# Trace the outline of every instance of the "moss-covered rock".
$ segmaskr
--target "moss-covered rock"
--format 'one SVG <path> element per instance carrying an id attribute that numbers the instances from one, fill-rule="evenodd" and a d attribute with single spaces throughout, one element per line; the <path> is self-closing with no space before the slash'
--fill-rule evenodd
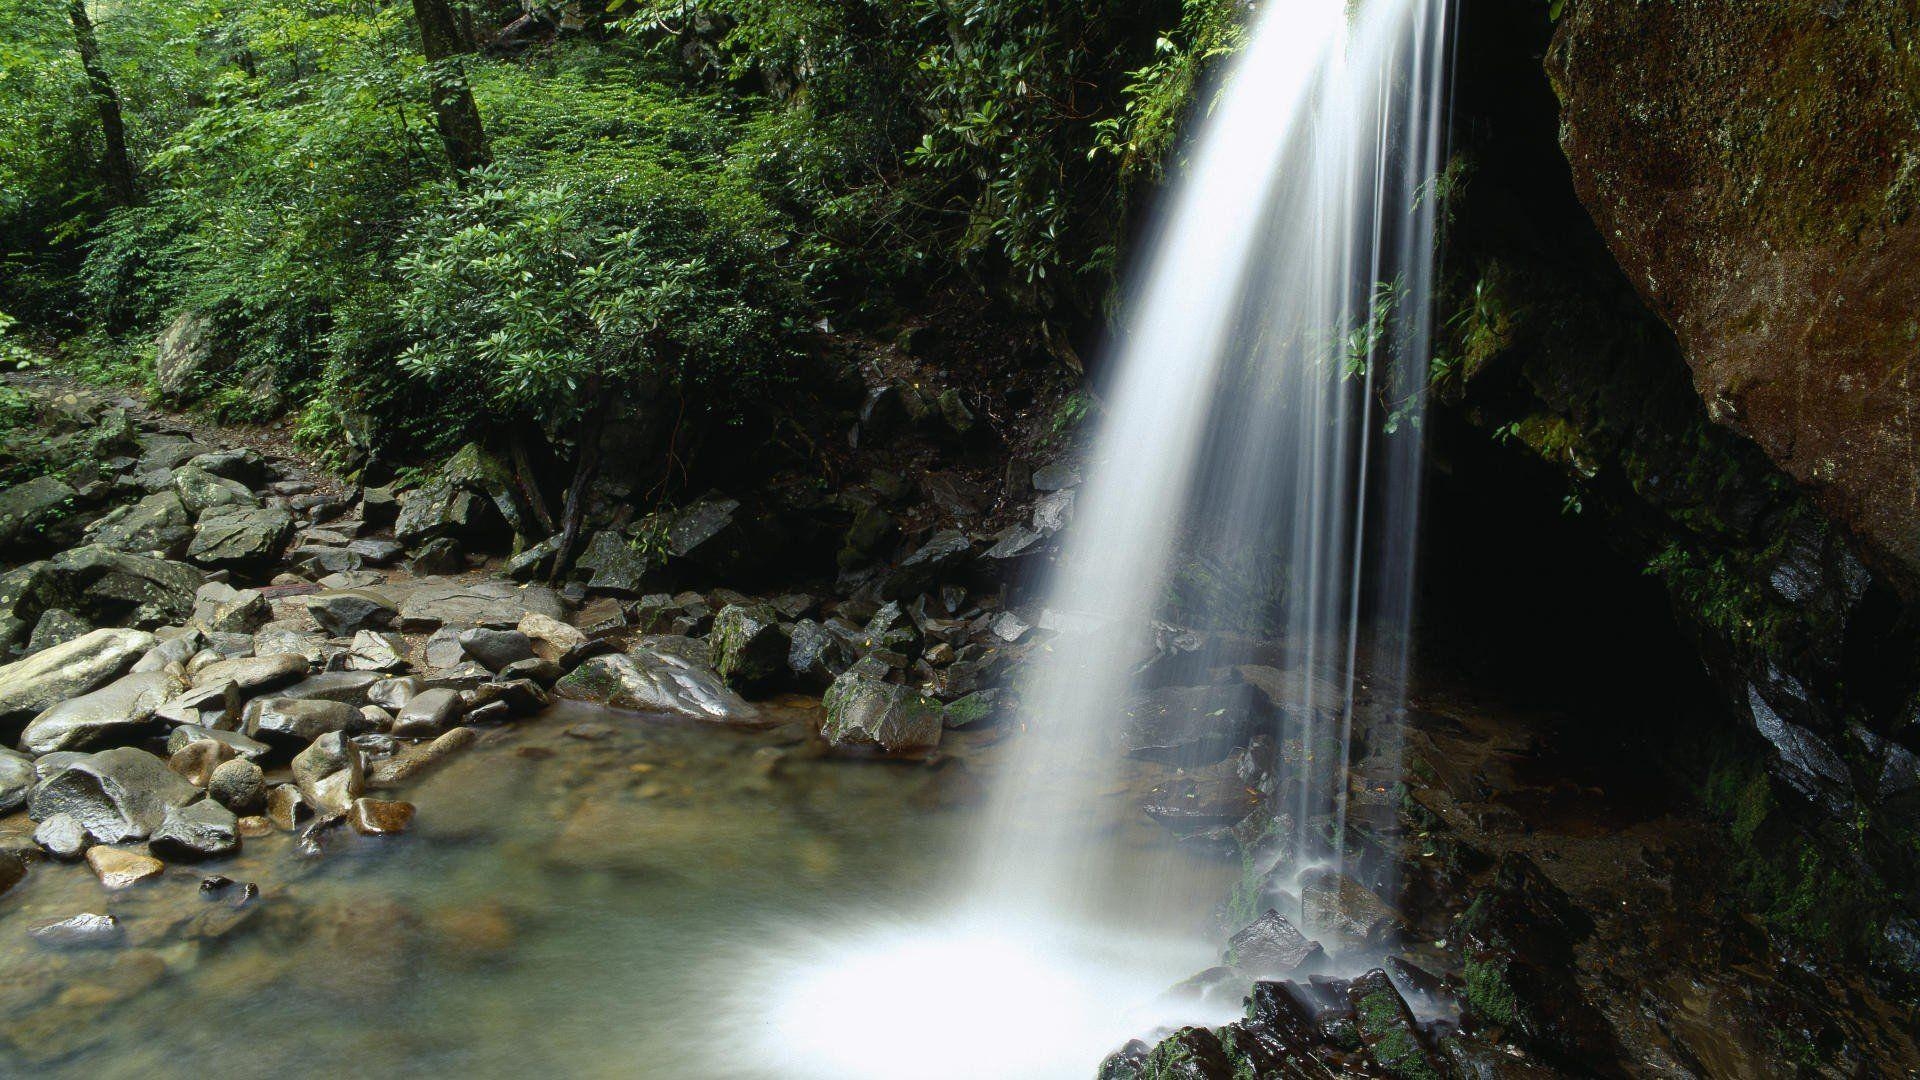
<path id="1" fill-rule="evenodd" d="M 762 603 L 727 604 L 716 616 L 709 643 L 716 672 L 731 685 L 740 688 L 762 687 L 786 675 L 791 639 L 771 607 Z"/>
<path id="2" fill-rule="evenodd" d="M 1745 433 L 1865 542 L 1868 558 L 1910 598 L 1920 597 L 1920 474 L 1911 369 L 1920 345 L 1920 65 L 1912 49 L 1915 14 L 1910 0 L 1794 1 L 1736 5 L 1714 0 L 1583 0 L 1572 5 L 1554 40 L 1548 66 L 1563 107 L 1561 137 L 1578 193 L 1633 284 L 1678 335 L 1696 385 L 1714 420 Z"/>

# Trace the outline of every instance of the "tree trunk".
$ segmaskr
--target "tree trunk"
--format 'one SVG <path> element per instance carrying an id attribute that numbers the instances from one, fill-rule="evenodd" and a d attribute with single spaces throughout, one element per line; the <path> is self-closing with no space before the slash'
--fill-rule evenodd
<path id="1" fill-rule="evenodd" d="M 460 33 L 459 26 L 447 0 L 411 0 L 421 36 L 423 54 L 429 65 L 430 102 L 449 161 L 456 174 L 464 174 L 490 160 L 481 118 L 458 56 L 474 51 L 471 40 Z"/>
<path id="2" fill-rule="evenodd" d="M 596 377 L 589 380 L 588 393 L 597 402 L 581 421 L 575 472 L 567 490 L 562 512 L 561 530 L 553 567 L 553 579 L 557 581 L 569 565 L 578 542 L 591 486 L 599 470 L 602 438 L 611 403 L 600 391 L 600 380 Z"/>
<path id="3" fill-rule="evenodd" d="M 69 0 L 68 9 L 80 58 L 98 114 L 106 149 L 104 167 L 106 187 L 117 205 L 132 205 L 138 198 L 118 94 L 102 61 L 93 25 L 83 0 Z"/>

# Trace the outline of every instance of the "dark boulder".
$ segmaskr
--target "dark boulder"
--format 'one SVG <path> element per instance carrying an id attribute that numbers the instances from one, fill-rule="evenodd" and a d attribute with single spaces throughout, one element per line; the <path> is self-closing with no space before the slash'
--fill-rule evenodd
<path id="1" fill-rule="evenodd" d="M 38 821 L 60 813 L 70 814 L 97 842 L 111 844 L 146 838 L 164 819 L 168 808 L 184 806 L 199 796 L 199 790 L 170 770 L 164 761 L 139 749 L 121 747 L 79 757 L 60 766 L 37 785 L 29 796 L 28 813 Z"/>

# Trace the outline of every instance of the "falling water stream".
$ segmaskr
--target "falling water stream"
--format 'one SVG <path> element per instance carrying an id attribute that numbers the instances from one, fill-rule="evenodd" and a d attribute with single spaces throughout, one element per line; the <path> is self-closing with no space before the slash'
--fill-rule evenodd
<path id="1" fill-rule="evenodd" d="M 1215 99 L 1130 293 L 1073 527 L 1044 596 L 1055 638 L 1021 687 L 1017 747 L 997 786 L 977 855 L 961 879 L 959 908 L 936 921 L 903 919 L 816 944 L 778 978 L 770 1041 L 799 1074 L 823 1076 L 1083 1076 L 1123 1039 L 1162 1024 L 1212 1020 L 1162 994 L 1175 980 L 1216 962 L 1221 938 L 1208 919 L 1220 896 L 1195 896 L 1188 877 L 1116 844 L 1110 826 L 1125 715 L 1173 594 L 1188 626 L 1278 630 L 1286 651 L 1284 699 L 1274 718 L 1218 717 L 1245 746 L 1267 746 L 1282 776 L 1267 805 L 1288 866 L 1347 871 L 1347 836 L 1376 802 L 1351 798 L 1346 767 L 1361 703 L 1377 718 L 1367 750 L 1376 763 L 1395 759 L 1392 731 L 1406 672 L 1436 218 L 1433 199 L 1422 197 L 1441 160 L 1446 0 L 1270 0 Z M 1392 893 L 1390 869 L 1374 866 L 1369 886 Z M 1334 961 L 1355 966 L 1378 958 L 1334 951 Z M 965 1050 L 947 1048 L 954 1029 L 966 1031 Z M 1290 898 L 1279 891 L 1259 901 L 1286 908 Z M 1189 588 L 1196 566 L 1210 587 Z"/>

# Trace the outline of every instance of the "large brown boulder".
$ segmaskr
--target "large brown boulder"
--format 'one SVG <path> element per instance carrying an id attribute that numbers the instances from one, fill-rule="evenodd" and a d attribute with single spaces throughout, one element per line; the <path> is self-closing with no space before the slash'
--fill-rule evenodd
<path id="1" fill-rule="evenodd" d="M 1782 0 L 1764 5 L 1722 0 L 1577 0 L 1558 30 L 1547 64 L 1562 106 L 1561 140 L 1582 201 L 1628 276 L 1680 339 L 1697 388 L 1714 419 L 1746 434 L 1860 539 L 1870 560 L 1909 600 L 1920 598 L 1920 447 L 1915 447 L 1920 381 L 1920 54 L 1913 50 L 1913 0 Z"/>

